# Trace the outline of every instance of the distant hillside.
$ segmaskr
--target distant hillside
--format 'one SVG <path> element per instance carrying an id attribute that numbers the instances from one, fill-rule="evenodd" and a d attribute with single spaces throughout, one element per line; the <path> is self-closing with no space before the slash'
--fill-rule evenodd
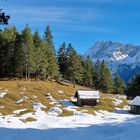
<path id="1" fill-rule="evenodd" d="M 106 41 L 97 41 L 85 54 L 85 56 L 89 55 L 93 60 L 94 62 L 97 60 L 105 60 L 111 69 L 113 73 L 119 73 L 121 76 L 126 82 L 127 83 L 134 75 L 139 74 L 140 74 L 140 46 L 136 46 L 129 44 L 125 44 L 127 45 L 118 42 Z"/>

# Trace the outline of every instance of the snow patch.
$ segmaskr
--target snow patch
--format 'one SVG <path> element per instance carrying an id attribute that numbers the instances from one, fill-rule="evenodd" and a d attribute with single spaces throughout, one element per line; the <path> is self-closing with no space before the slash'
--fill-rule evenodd
<path id="1" fill-rule="evenodd" d="M 51 94 L 52 93 L 47 93 L 46 98 L 47 98 L 53 101 L 56 101 Z"/>
<path id="2" fill-rule="evenodd" d="M 5 98 L 3 97 L 7 95 L 7 92 L 6 91 L 2 92 L 1 90 L 0 94 L 0 98 Z"/>
<path id="3" fill-rule="evenodd" d="M 23 96 L 22 98 L 16 101 L 16 104 L 19 104 L 25 100 L 28 100 L 30 98 L 26 96 Z"/>
<path id="4" fill-rule="evenodd" d="M 120 51 L 115 51 L 117 52 L 113 52 L 113 55 L 114 59 L 118 61 L 119 60 L 121 60 L 129 56 L 127 55 L 129 54 L 124 54 Z"/>
<path id="5" fill-rule="evenodd" d="M 37 96 L 33 95 L 33 98 L 37 99 Z"/>
<path id="6" fill-rule="evenodd" d="M 7 88 L 6 90 L 5 88 L 5 92 L 8 92 Z"/>
<path id="7" fill-rule="evenodd" d="M 19 104 L 24 101 L 24 99 L 20 99 L 16 101 L 16 104 Z"/>
<path id="8" fill-rule="evenodd" d="M 22 112 L 27 111 L 27 108 L 23 109 L 21 109 L 13 111 L 14 114 L 20 114 Z"/>
<path id="9" fill-rule="evenodd" d="M 49 104 L 54 105 L 60 103 L 57 101 L 52 101 L 54 102 L 50 102 Z"/>
<path id="10" fill-rule="evenodd" d="M 58 107 L 53 107 L 49 109 L 49 114 L 53 115 L 51 114 L 53 114 L 57 116 L 61 114 L 62 114 L 63 111 L 61 111 L 63 110 Z"/>
<path id="11" fill-rule="evenodd" d="M 116 106 L 120 105 L 123 101 L 119 99 L 114 99 L 113 104 Z"/>
<path id="12" fill-rule="evenodd" d="M 36 111 L 38 108 L 46 108 L 46 106 L 39 102 L 34 102 L 32 105 Z"/>
<path id="13" fill-rule="evenodd" d="M 60 90 L 58 90 L 59 95 L 60 94 L 64 94 L 64 91 Z"/>
<path id="14" fill-rule="evenodd" d="M 6 107 L 4 106 L 0 106 L 0 109 L 4 109 Z"/>
<path id="15" fill-rule="evenodd" d="M 25 100 L 29 99 L 29 97 L 25 96 L 23 96 L 24 101 Z"/>

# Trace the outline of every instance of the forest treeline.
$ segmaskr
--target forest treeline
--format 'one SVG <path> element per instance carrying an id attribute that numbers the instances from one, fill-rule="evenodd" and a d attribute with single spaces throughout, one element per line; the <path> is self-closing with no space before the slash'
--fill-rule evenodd
<path id="1" fill-rule="evenodd" d="M 123 94 L 125 89 L 125 83 L 118 74 L 113 79 L 110 69 L 104 61 L 98 61 L 93 64 L 93 61 L 87 56 L 86 58 L 79 55 L 72 45 L 71 43 L 67 44 L 65 42 L 61 44 L 57 52 L 55 50 L 52 33 L 49 26 L 45 27 L 44 35 L 42 38 L 37 31 L 33 33 L 27 24 L 21 32 L 17 31 L 16 27 L 12 27 L 6 28 L 2 31 L 0 31 L 0 77 L 2 78 L 9 77 L 24 78 L 27 80 L 33 78 L 42 80 L 47 79 L 52 80 L 54 79 L 59 81 L 62 80 L 66 80 L 71 82 L 75 85 L 77 83 L 89 87 L 97 89 L 103 92 L 110 93 L 118 93 Z"/>

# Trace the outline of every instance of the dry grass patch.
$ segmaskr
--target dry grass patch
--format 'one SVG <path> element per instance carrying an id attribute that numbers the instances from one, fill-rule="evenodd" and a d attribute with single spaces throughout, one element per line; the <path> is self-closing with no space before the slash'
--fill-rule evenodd
<path id="1" fill-rule="evenodd" d="M 40 110 L 47 112 L 49 111 L 49 108 L 43 108 Z"/>
<path id="2" fill-rule="evenodd" d="M 61 115 L 59 115 L 60 117 L 73 116 L 74 114 L 74 112 L 72 111 L 68 111 L 70 110 L 63 109 L 63 111 Z"/>
<path id="3" fill-rule="evenodd" d="M 113 99 L 108 95 L 110 94 L 104 95 L 106 94 L 102 94 L 101 96 L 101 100 L 100 98 L 99 103 L 96 104 L 98 105 L 94 107 L 95 112 L 96 111 L 101 110 L 111 111 L 115 110 L 115 105 L 113 103 L 114 99 Z"/>
<path id="4" fill-rule="evenodd" d="M 19 119 L 25 123 L 30 122 L 36 121 L 36 119 L 31 117 L 29 117 L 25 119 L 23 120 L 24 119 Z"/>

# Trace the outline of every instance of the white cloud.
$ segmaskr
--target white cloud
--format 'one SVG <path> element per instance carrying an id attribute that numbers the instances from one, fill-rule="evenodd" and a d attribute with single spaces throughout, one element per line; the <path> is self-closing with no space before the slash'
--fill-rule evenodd
<path id="1" fill-rule="evenodd" d="M 74 24 L 81 24 L 86 22 L 95 21 L 101 18 L 101 13 L 97 10 L 88 9 L 68 8 L 55 8 L 45 7 L 47 8 L 41 7 L 24 7 L 24 8 L 17 9 L 19 8 L 13 8 L 8 10 L 11 15 L 12 15 L 12 19 L 11 20 L 15 19 L 15 21 L 24 22 L 34 22 L 41 23 L 48 22 L 52 24 L 59 24 L 63 23 Z"/>
<path id="2" fill-rule="evenodd" d="M 114 32 L 114 30 L 107 27 L 102 27 L 104 26 L 97 24 L 100 23 L 102 21 L 107 20 L 105 19 L 109 17 L 106 17 L 104 12 L 101 8 L 83 7 L 71 7 L 73 6 L 67 7 L 69 6 L 59 7 L 53 6 L 53 7 L 46 5 L 38 6 L 30 6 L 32 7 L 26 6 L 20 6 L 14 5 L 16 6 L 6 7 L 7 12 L 10 13 L 11 17 L 11 23 L 16 25 L 19 24 L 24 26 L 27 22 L 30 25 L 34 26 L 37 29 L 48 24 L 55 27 L 64 27 L 66 31 L 67 30 L 81 32 L 94 32 L 103 33 L 107 32 L 108 33 Z M 102 3 L 114 1 L 115 0 L 83 0 L 83 1 L 88 3 L 89 1 L 95 3 Z M 61 2 L 65 0 L 60 0 Z M 77 2 L 79 1 L 81 0 L 77 0 Z M 56 0 L 53 1 L 56 2 Z M 66 0 L 69 1 L 71 1 L 70 0 Z"/>

